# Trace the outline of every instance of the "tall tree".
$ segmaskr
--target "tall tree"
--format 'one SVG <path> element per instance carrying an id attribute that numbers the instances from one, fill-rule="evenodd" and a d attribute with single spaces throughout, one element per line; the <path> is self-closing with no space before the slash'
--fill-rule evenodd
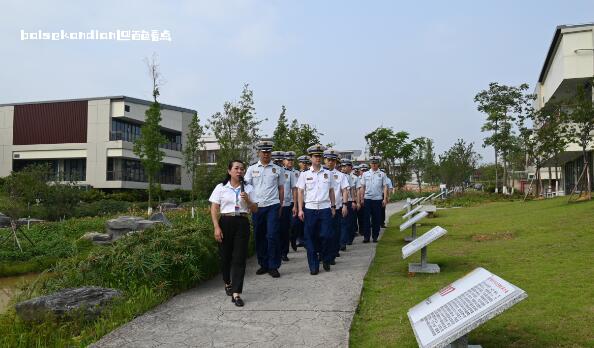
<path id="1" fill-rule="evenodd" d="M 569 105 L 570 110 L 568 114 L 568 119 L 571 126 L 571 132 L 569 132 L 569 140 L 576 143 L 581 147 L 584 167 L 580 175 L 582 182 L 583 191 L 586 192 L 587 199 L 591 199 L 591 191 L 592 185 L 591 180 L 591 165 L 590 158 L 591 154 L 587 152 L 590 145 L 594 143 L 594 139 L 592 135 L 594 131 L 594 118 L 593 95 L 593 81 L 589 81 L 587 84 L 578 86 L 577 92 L 574 98 L 569 101 Z M 579 183 L 580 179 L 576 183 L 576 189 Z"/>
<path id="2" fill-rule="evenodd" d="M 513 125 L 517 114 L 522 112 L 525 99 L 525 92 L 529 87 L 526 83 L 519 86 L 507 86 L 493 82 L 489 84 L 489 88 L 480 92 L 475 96 L 474 101 L 478 104 L 477 109 L 487 115 L 487 119 L 481 129 L 484 132 L 492 132 L 492 135 L 485 138 L 483 146 L 493 146 L 495 154 L 495 167 L 497 170 L 498 158 L 501 156 L 504 171 L 503 176 L 503 184 L 507 186 L 507 163 L 509 159 L 509 155 L 512 150 L 514 130 Z M 496 172 L 496 189 L 498 192 L 498 176 Z"/>
<path id="3" fill-rule="evenodd" d="M 410 172 L 411 158 L 414 148 L 413 144 L 408 142 L 409 134 L 403 131 L 395 132 L 392 128 L 379 127 L 364 136 L 368 146 L 369 154 L 374 155 L 378 155 L 382 157 L 382 161 L 381 165 L 386 169 L 387 173 L 395 179 L 395 186 L 400 190 L 410 178 L 411 174 Z"/>
<path id="4" fill-rule="evenodd" d="M 274 147 L 279 150 L 286 151 L 291 145 L 289 138 L 289 130 L 290 132 L 288 121 L 286 115 L 286 107 L 283 105 L 281 108 L 281 112 L 278 119 L 276 127 L 274 131 L 273 136 Z"/>
<path id="5" fill-rule="evenodd" d="M 462 139 L 458 139 L 458 141 L 448 150 L 444 154 L 439 156 L 440 160 L 440 173 L 446 185 L 451 186 L 460 186 L 464 190 L 464 185 L 469 179 L 476 169 L 481 156 L 474 150 L 472 142 L 468 144 Z"/>
<path id="6" fill-rule="evenodd" d="M 218 112 L 212 115 L 208 123 L 208 127 L 216 138 L 220 147 L 217 159 L 217 164 L 220 170 L 226 168 L 228 162 L 233 159 L 239 159 L 248 164 L 252 158 L 252 150 L 255 143 L 260 137 L 260 126 L 263 121 L 256 118 L 253 97 L 253 91 L 249 89 L 249 85 L 245 84 L 242 91 L 239 102 L 235 103 L 231 102 L 225 102 L 223 108 L 223 112 Z"/>
<path id="7" fill-rule="evenodd" d="M 427 166 L 426 160 L 427 156 L 426 154 L 427 146 L 427 139 L 423 137 L 420 137 L 412 140 L 413 152 L 411 158 L 411 167 L 415 177 L 418 187 L 419 192 L 422 192 L 422 184 L 423 174 L 426 170 Z"/>
<path id="8" fill-rule="evenodd" d="M 195 202 L 197 177 L 199 166 L 202 165 L 200 159 L 200 154 L 204 147 L 204 144 L 202 140 L 204 133 L 204 128 L 201 126 L 199 116 L 195 112 L 189 125 L 183 151 L 184 157 L 184 163 L 191 182 L 191 189 L 192 213 L 192 217 L 194 217 L 194 210 Z"/>
<path id="9" fill-rule="evenodd" d="M 301 124 L 294 118 L 289 128 L 287 139 L 288 139 L 288 143 L 285 148 L 289 151 L 294 151 L 298 155 L 307 153 L 307 148 L 311 146 L 316 144 L 321 143 L 321 137 L 324 135 L 318 131 L 315 127 L 308 124 Z"/>
<path id="10" fill-rule="evenodd" d="M 436 160 L 433 142 L 433 140 L 429 138 L 426 138 L 424 155 L 425 154 L 424 164 L 425 166 L 425 170 L 423 173 L 423 181 L 430 183 L 431 185 L 435 185 L 439 183 L 439 169 Z"/>
<path id="11" fill-rule="evenodd" d="M 160 105 L 157 99 L 160 94 L 159 89 L 163 82 L 156 56 L 154 54 L 151 60 L 145 59 L 152 84 L 152 88 L 153 102 L 145 113 L 145 121 L 141 128 L 141 132 L 140 136 L 134 143 L 133 151 L 139 157 L 148 181 L 148 200 L 149 212 L 152 207 L 152 196 L 154 189 L 154 184 L 162 167 L 162 162 L 164 153 L 159 146 L 166 143 L 166 139 L 160 130 L 161 114 Z"/>

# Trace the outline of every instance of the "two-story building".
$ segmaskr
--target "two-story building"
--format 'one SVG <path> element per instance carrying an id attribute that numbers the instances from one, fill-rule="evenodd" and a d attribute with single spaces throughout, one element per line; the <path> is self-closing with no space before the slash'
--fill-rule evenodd
<path id="1" fill-rule="evenodd" d="M 594 94 L 591 83 L 594 76 L 594 23 L 576 25 L 562 25 L 557 27 L 554 34 L 536 85 L 535 92 L 537 96 L 535 103 L 536 109 L 540 109 L 548 102 L 552 100 L 562 100 L 575 94 L 579 86 L 584 86 L 591 93 L 594 101 Z M 560 169 L 559 178 L 555 177 L 554 160 L 549 160 L 544 165 L 553 167 L 551 178 L 553 182 L 553 190 L 563 193 L 569 194 L 574 187 L 582 171 L 584 164 L 581 147 L 574 143 L 568 145 L 559 158 Z M 590 173 L 594 172 L 594 158 L 591 146 L 589 150 Z M 540 175 L 542 180 L 548 180 L 549 168 L 543 168 Z"/>
<path id="2" fill-rule="evenodd" d="M 9 175 L 12 170 L 18 170 L 32 163 L 48 163 L 55 173 L 65 180 L 76 181 L 80 184 L 102 189 L 142 189 L 148 187 L 147 178 L 139 159 L 133 152 L 133 143 L 140 135 L 141 127 L 145 119 L 145 113 L 152 102 L 120 95 L 104 97 L 7 104 L 0 104 L 0 177 Z M 191 109 L 161 104 L 161 131 L 167 140 L 161 147 L 164 152 L 163 167 L 158 176 L 158 181 L 164 190 L 181 189 L 190 189 L 191 185 L 185 170 L 182 151 L 186 137 L 187 128 L 195 111 Z"/>

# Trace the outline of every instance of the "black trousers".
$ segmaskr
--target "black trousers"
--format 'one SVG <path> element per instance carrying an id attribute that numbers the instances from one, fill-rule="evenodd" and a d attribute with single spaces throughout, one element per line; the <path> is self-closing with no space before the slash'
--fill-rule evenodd
<path id="1" fill-rule="evenodd" d="M 244 279 L 245 273 L 249 239 L 250 235 L 250 226 L 248 217 L 238 216 L 221 216 L 219 222 L 221 228 L 223 233 L 223 239 L 219 246 L 220 260 L 223 279 L 226 284 L 232 283 L 232 293 L 242 293 Z"/>

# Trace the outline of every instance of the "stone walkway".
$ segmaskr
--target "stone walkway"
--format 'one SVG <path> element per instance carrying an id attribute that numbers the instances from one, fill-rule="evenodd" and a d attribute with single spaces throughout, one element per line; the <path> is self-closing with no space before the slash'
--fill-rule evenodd
<path id="1" fill-rule="evenodd" d="M 235 306 L 225 294 L 222 281 L 219 276 L 175 297 L 102 338 L 94 347 L 325 347 L 348 347 L 350 326 L 359 301 L 364 277 L 375 254 L 376 243 L 362 244 L 362 237 L 357 237 L 353 245 L 343 252 L 330 272 L 320 270 L 320 274 L 313 276 L 309 274 L 304 248 L 289 254 L 290 261 L 284 263 L 280 269 L 281 277 L 275 280 L 268 275 L 254 275 L 258 265 L 254 256 L 248 261 L 243 296 L 246 305 L 241 308 Z M 387 211 L 388 216 L 399 210 L 404 202 L 389 204 Z"/>

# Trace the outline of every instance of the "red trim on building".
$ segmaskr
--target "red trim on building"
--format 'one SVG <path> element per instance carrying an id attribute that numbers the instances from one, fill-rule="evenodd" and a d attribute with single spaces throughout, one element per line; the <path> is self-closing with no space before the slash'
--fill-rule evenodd
<path id="1" fill-rule="evenodd" d="M 72 143 L 87 143 L 88 101 L 81 101 L 50 103 L 15 105 L 14 110 L 13 135 L 13 145 L 49 144 Z"/>

